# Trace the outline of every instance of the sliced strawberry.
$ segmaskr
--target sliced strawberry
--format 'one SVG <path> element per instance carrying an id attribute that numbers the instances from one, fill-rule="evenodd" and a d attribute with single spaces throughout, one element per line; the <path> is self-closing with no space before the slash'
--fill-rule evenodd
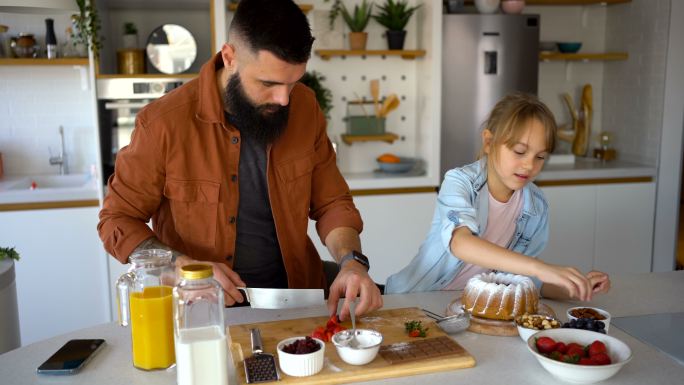
<path id="1" fill-rule="evenodd" d="M 612 363 L 610 357 L 605 353 L 599 353 L 590 357 L 590 358 L 595 364 L 596 365 L 608 365 Z"/>
<path id="2" fill-rule="evenodd" d="M 601 353 L 605 354 L 607 353 L 607 349 L 604 343 L 600 341 L 596 340 L 589 346 L 587 350 L 590 357 Z"/>
<path id="3" fill-rule="evenodd" d="M 409 332 L 409 336 L 412 337 L 420 337 L 421 333 L 420 330 L 414 329 Z"/>
<path id="4" fill-rule="evenodd" d="M 330 317 L 326 324 L 326 329 L 332 330 L 334 327 L 339 325 L 340 323 L 339 319 L 337 315 L 334 315 Z"/>
<path id="5" fill-rule="evenodd" d="M 539 352 L 542 353 L 549 353 L 555 350 L 556 343 L 552 338 L 548 337 L 540 337 L 536 339 L 536 346 Z"/>

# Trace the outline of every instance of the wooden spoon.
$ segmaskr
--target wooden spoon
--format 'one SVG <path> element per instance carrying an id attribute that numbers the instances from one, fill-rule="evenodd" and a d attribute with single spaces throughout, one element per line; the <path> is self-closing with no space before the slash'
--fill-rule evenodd
<path id="1" fill-rule="evenodd" d="M 379 117 L 385 117 L 389 114 L 388 113 L 392 111 L 398 107 L 400 103 L 399 99 L 396 94 L 391 94 L 387 96 L 387 97 L 384 101 L 382 107 L 380 108 Z"/>
<path id="2" fill-rule="evenodd" d="M 380 117 L 379 104 L 378 102 L 379 98 L 379 80 L 375 79 L 374 79 L 370 81 L 370 89 L 372 97 L 373 97 L 374 109 L 376 117 Z"/>

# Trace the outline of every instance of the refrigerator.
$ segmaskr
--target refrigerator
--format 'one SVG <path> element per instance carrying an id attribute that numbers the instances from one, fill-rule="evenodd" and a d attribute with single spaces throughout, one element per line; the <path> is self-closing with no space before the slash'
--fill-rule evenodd
<path id="1" fill-rule="evenodd" d="M 538 15 L 514 15 L 498 14 L 490 15 L 468 14 L 444 14 L 443 19 L 442 95 L 441 160 L 441 176 L 450 169 L 464 165 L 475 161 L 482 145 L 481 136 L 482 127 L 487 116 L 499 99 L 516 90 L 537 95 L 539 55 L 539 27 L 540 21 Z"/>

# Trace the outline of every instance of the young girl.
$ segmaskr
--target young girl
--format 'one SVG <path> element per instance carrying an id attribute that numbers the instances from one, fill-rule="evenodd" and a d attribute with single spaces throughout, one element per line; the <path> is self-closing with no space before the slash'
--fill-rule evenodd
<path id="1" fill-rule="evenodd" d="M 548 205 L 541 190 L 531 182 L 538 175 L 555 144 L 556 124 L 551 111 L 533 95 L 512 94 L 499 101 L 486 121 L 482 134 L 483 145 L 478 162 L 447 171 L 441 187 L 430 231 L 418 254 L 407 267 L 387 279 L 385 294 L 437 290 L 463 290 L 469 278 L 478 273 L 496 270 L 533 277 L 543 296 L 551 298 L 574 298 L 589 301 L 593 294 L 609 291 L 610 283 L 607 274 L 594 271 L 584 275 L 575 268 L 548 264 L 536 259 L 548 242 Z"/>

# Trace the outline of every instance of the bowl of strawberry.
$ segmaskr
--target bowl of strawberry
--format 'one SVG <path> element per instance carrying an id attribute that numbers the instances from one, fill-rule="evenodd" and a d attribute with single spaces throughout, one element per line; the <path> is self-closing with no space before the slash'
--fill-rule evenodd
<path id="1" fill-rule="evenodd" d="M 565 329 L 561 328 L 545 330 L 536 333 L 527 340 L 528 348 L 544 368 L 557 378 L 570 383 L 587 384 L 605 380 L 616 374 L 632 357 L 631 349 L 623 342 L 613 337 L 603 334 L 580 329 Z"/>

